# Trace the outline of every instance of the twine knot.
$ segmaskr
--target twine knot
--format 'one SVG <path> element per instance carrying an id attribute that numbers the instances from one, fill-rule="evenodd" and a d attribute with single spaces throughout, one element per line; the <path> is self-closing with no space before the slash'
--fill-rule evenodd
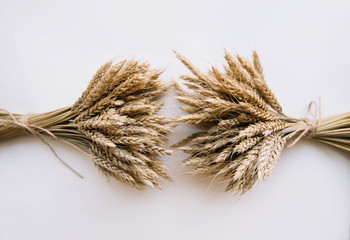
<path id="1" fill-rule="evenodd" d="M 305 127 L 305 132 L 304 137 L 307 138 L 311 138 L 316 133 L 317 129 L 318 126 L 321 120 L 321 104 L 319 99 L 319 104 L 318 104 L 314 101 L 312 101 L 309 103 L 308 112 L 312 115 L 313 119 L 308 118 L 304 118 L 303 120 L 307 125 L 306 129 Z M 312 106 L 315 106 L 314 111 L 312 111 Z"/>
<path id="2" fill-rule="evenodd" d="M 305 121 L 306 127 L 303 128 L 294 132 L 295 133 L 289 136 L 292 137 L 296 134 L 298 134 L 296 138 L 292 143 L 288 145 L 288 147 L 292 147 L 293 146 L 302 138 L 312 138 L 316 132 L 319 124 L 321 120 L 321 101 L 319 97 L 319 103 L 318 105 L 316 101 L 311 101 L 309 104 L 308 108 L 308 112 L 310 113 L 313 118 L 312 119 L 308 118 L 304 118 L 300 120 Z M 312 110 L 313 105 L 314 106 L 314 110 Z"/>

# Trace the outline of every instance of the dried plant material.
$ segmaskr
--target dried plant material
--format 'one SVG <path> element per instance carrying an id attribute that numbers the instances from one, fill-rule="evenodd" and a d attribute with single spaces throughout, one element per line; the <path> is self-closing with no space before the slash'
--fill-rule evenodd
<path id="1" fill-rule="evenodd" d="M 311 138 L 345 150 L 350 151 L 350 113 L 324 119 L 320 118 L 320 112 L 316 111 L 313 119 L 297 119 L 286 116 L 282 111 L 282 107 L 266 83 L 261 62 L 256 52 L 254 50 L 252 62 L 238 55 L 234 57 L 226 52 L 225 57 L 227 63 L 223 72 L 213 67 L 205 74 L 201 72 L 183 56 L 175 52 L 179 60 L 191 71 L 193 76 L 181 76 L 189 90 L 184 90 L 179 84 L 175 85 L 179 93 L 178 100 L 186 105 L 181 108 L 190 114 L 176 117 L 174 121 L 187 123 L 202 127 L 199 131 L 173 146 L 178 148 L 191 155 L 183 164 L 191 168 L 190 173 L 196 174 L 201 173 L 211 176 L 215 179 L 227 182 L 226 191 L 242 194 L 251 189 L 258 180 L 265 180 L 271 173 L 285 145 L 293 145 L 302 138 Z M 310 112 L 314 102 L 309 105 Z"/>
<path id="2" fill-rule="evenodd" d="M 132 60 L 115 63 L 107 62 L 96 72 L 86 90 L 74 105 L 47 113 L 23 115 L 10 113 L 4 110 L 0 110 L 0 141 L 27 133 L 38 136 L 44 141 L 41 135 L 48 135 L 73 145 L 90 156 L 101 173 L 108 178 L 112 177 L 132 186 L 140 189 L 147 186 L 160 188 L 159 179 L 170 179 L 166 172 L 167 168 L 154 157 L 171 154 L 165 147 L 166 136 L 171 130 L 171 125 L 163 117 L 155 114 L 164 105 L 157 100 L 168 88 L 160 82 L 159 77 L 162 71 L 153 69 L 146 63 L 142 63 Z"/>

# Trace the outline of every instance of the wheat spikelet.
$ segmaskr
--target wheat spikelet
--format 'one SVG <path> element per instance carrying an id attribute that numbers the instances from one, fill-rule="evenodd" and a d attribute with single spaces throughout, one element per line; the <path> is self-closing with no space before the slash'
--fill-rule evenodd
<path id="1" fill-rule="evenodd" d="M 272 133 L 272 134 L 264 138 L 262 145 L 259 151 L 258 169 L 259 179 L 263 180 L 264 179 L 263 175 L 264 176 L 267 169 L 268 162 L 271 156 L 272 151 L 275 145 L 275 143 L 278 137 L 278 134 L 276 133 Z"/>
<path id="2" fill-rule="evenodd" d="M 278 136 L 275 142 L 274 147 L 272 150 L 269 160 L 266 167 L 266 171 L 261 173 L 263 173 L 263 180 L 267 180 L 266 179 L 271 173 L 273 169 L 273 168 L 277 162 L 280 155 L 286 143 L 286 139 L 281 137 L 282 136 Z"/>
<path id="3" fill-rule="evenodd" d="M 47 134 L 74 145 L 82 151 L 89 155 L 103 175 L 109 178 L 115 178 L 134 187 L 141 189 L 145 186 L 156 187 L 160 188 L 158 181 L 162 178 L 170 180 L 163 163 L 155 158 L 157 156 L 168 155 L 172 152 L 166 149 L 165 142 L 172 127 L 165 118 L 155 114 L 164 105 L 156 100 L 168 89 L 158 78 L 163 71 L 151 69 L 148 63 L 143 63 L 133 60 L 126 60 L 115 64 L 110 61 L 106 63 L 98 70 L 81 96 L 73 106 L 42 114 L 21 115 L 5 112 L 0 114 L 0 140 L 28 133 L 36 135 Z"/>
<path id="4" fill-rule="evenodd" d="M 262 138 L 263 137 L 257 136 L 249 138 L 243 140 L 237 144 L 233 150 L 236 153 L 243 153 L 245 152 L 257 144 Z"/>
<path id="5" fill-rule="evenodd" d="M 350 151 L 350 113 L 321 120 L 317 116 L 316 120 L 291 118 L 282 113 L 282 108 L 266 82 L 261 62 L 255 50 L 252 61 L 238 55 L 234 57 L 226 51 L 225 58 L 227 64 L 222 72 L 213 66 L 207 73 L 203 73 L 192 64 L 183 56 L 178 53 L 175 54 L 194 75 L 181 77 L 186 83 L 188 90 L 184 90 L 179 84 L 174 84 L 180 96 L 176 98 L 185 105 L 181 107 L 189 115 L 175 117 L 175 121 L 188 123 L 200 126 L 200 131 L 192 135 L 173 146 L 191 155 L 184 163 L 193 174 L 205 174 L 213 177 L 217 180 L 221 179 L 227 182 L 226 190 L 242 194 L 251 189 L 258 180 L 265 180 L 271 173 L 286 143 L 292 144 L 303 137 L 309 137 L 336 147 Z"/>
<path id="6" fill-rule="evenodd" d="M 243 130 L 239 132 L 239 137 L 242 138 L 249 138 L 257 135 L 261 135 L 267 128 L 270 123 L 271 122 L 258 122 L 249 125 Z"/>

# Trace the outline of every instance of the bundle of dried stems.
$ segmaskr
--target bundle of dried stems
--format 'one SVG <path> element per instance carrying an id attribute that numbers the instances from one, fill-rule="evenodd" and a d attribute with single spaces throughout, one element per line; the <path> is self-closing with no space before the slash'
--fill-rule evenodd
<path id="1" fill-rule="evenodd" d="M 201 72 L 184 57 L 175 52 L 179 60 L 191 71 L 193 76 L 181 76 L 189 90 L 184 90 L 177 84 L 179 95 L 178 100 L 186 105 L 181 108 L 190 114 L 174 118 L 179 122 L 183 122 L 200 126 L 202 130 L 188 137 L 174 146 L 191 155 L 183 164 L 191 168 L 191 174 L 206 174 L 227 182 L 226 191 L 243 194 L 252 188 L 258 179 L 265 180 L 271 173 L 283 149 L 287 144 L 292 145 L 300 139 L 307 137 L 345 150 L 350 152 L 350 113 L 344 114 L 323 119 L 319 115 L 312 119 L 296 119 L 287 116 L 282 112 L 282 108 L 265 81 L 262 66 L 257 54 L 254 50 L 252 62 L 238 55 L 234 57 L 226 52 L 225 57 L 227 63 L 223 72 L 214 67 L 205 74 Z"/>
<path id="2" fill-rule="evenodd" d="M 106 63 L 96 72 L 86 90 L 74 105 L 42 114 L 12 114 L 4 110 L 0 110 L 0 142 L 12 137 L 30 133 L 39 137 L 44 141 L 41 135 L 49 135 L 72 145 L 89 155 L 104 176 L 115 178 L 136 188 L 143 188 L 144 186 L 159 187 L 158 182 L 160 178 L 171 180 L 166 172 L 166 168 L 161 161 L 156 158 L 156 156 L 171 154 L 165 147 L 166 136 L 171 130 L 171 126 L 163 117 L 155 114 L 164 105 L 157 100 L 168 88 L 160 82 L 159 77 L 162 71 L 153 69 L 146 63 L 142 63 L 132 60 L 126 60 L 115 64 L 111 61 Z"/>

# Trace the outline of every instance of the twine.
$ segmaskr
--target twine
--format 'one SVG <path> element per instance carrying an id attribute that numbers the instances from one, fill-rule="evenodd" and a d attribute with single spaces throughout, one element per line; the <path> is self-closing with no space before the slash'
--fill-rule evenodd
<path id="1" fill-rule="evenodd" d="M 303 130 L 297 130 L 293 133 L 288 136 L 288 138 L 292 138 L 295 135 L 299 133 L 298 137 L 291 143 L 286 147 L 291 147 L 295 145 L 298 141 L 304 137 L 305 139 L 312 138 L 316 132 L 319 124 L 321 120 L 321 101 L 319 97 L 319 103 L 318 105 L 316 101 L 311 101 L 309 104 L 308 108 L 308 112 L 310 113 L 313 118 L 314 119 L 306 118 L 300 119 L 305 122 L 306 126 Z M 314 111 L 312 111 L 312 106 L 316 106 L 315 107 Z M 302 131 L 301 133 L 299 132 Z"/>
<path id="2" fill-rule="evenodd" d="M 53 133 L 46 129 L 29 123 L 29 119 L 32 114 L 22 114 L 18 120 L 13 114 L 8 111 L 4 109 L 0 109 L 0 110 L 5 112 L 10 116 L 12 120 L 8 120 L 0 119 L 0 125 L 4 125 L 8 124 L 13 125 L 23 130 L 29 134 L 33 135 L 39 138 L 44 144 L 48 146 L 48 147 L 57 159 L 66 167 L 79 177 L 83 179 L 84 177 L 72 168 L 71 166 L 61 159 L 53 148 L 43 137 L 43 132 L 52 137 L 53 139 L 58 140 L 58 139 Z"/>

